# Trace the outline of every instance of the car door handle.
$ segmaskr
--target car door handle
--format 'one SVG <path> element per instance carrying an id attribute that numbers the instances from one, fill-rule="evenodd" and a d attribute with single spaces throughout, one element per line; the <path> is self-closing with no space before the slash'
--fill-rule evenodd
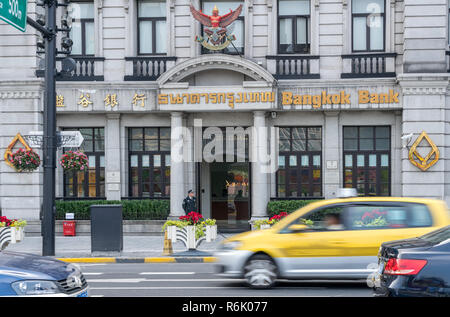
<path id="1" fill-rule="evenodd" d="M 330 241 L 330 243 L 335 244 L 345 244 L 345 241 Z"/>

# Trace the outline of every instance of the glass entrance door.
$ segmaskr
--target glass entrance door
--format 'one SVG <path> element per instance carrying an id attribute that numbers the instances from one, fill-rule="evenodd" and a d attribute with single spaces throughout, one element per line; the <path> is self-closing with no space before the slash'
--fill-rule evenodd
<path id="1" fill-rule="evenodd" d="M 248 162 L 237 162 L 233 163 L 223 162 L 214 162 L 210 164 L 211 204 L 211 217 L 217 220 L 218 228 L 223 231 L 244 231 L 249 229 L 248 221 L 250 214 L 250 170 Z"/>

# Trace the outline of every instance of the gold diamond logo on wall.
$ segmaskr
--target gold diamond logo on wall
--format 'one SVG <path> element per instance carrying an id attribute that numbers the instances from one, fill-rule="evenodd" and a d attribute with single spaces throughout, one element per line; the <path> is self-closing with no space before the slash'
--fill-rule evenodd
<path id="1" fill-rule="evenodd" d="M 19 142 L 24 146 L 26 150 L 31 150 L 31 149 L 27 143 L 23 138 L 20 133 L 17 133 L 17 134 L 14 138 L 10 143 L 7 148 L 4 154 L 4 159 L 6 164 L 13 168 L 14 168 L 14 165 L 11 163 L 10 158 L 12 154 L 12 151 L 17 142 Z"/>
<path id="2" fill-rule="evenodd" d="M 418 137 L 409 151 L 409 159 L 411 163 L 423 171 L 425 171 L 435 164 L 436 164 L 439 159 L 439 154 L 440 156 L 439 150 L 433 141 L 429 137 L 425 131 L 422 131 L 419 137 Z M 425 138 L 431 148 L 430 152 L 424 157 L 420 155 L 417 149 L 419 145 Z"/>

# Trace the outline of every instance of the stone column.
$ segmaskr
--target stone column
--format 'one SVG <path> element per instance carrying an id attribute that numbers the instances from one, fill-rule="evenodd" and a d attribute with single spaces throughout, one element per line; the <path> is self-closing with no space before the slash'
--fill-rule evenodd
<path id="1" fill-rule="evenodd" d="M 251 221 L 263 218 L 267 218 L 267 205 L 270 199 L 270 175 L 269 162 L 267 162 L 268 150 L 268 130 L 264 111 L 254 111 L 254 128 L 252 132 L 252 138 L 250 146 L 251 148 L 251 185 Z"/>
<path id="2" fill-rule="evenodd" d="M 446 72 L 446 49 L 448 49 L 447 34 L 448 4 L 448 0 L 404 0 L 404 27 L 403 34 L 404 42 L 403 69 L 405 73 L 425 73 Z"/>
<path id="3" fill-rule="evenodd" d="M 178 217 L 186 214 L 182 208 L 182 202 L 185 196 L 185 183 L 184 179 L 185 177 L 183 153 L 183 113 L 179 112 L 171 112 L 171 163 L 170 186 L 170 212 L 169 219 L 178 219 Z"/>
<path id="4" fill-rule="evenodd" d="M 425 171 L 423 171 L 411 163 L 408 157 L 409 149 L 402 149 L 402 196 L 439 198 L 448 200 L 448 195 L 446 192 L 448 169 L 447 148 L 448 132 L 446 118 L 446 94 L 449 82 L 449 74 L 404 74 L 399 76 L 399 81 L 403 94 L 403 118 L 402 133 L 404 136 L 412 134 L 411 141 L 408 146 L 411 147 L 423 130 L 427 133 L 431 140 L 437 147 L 440 153 L 440 157 L 438 162 Z M 423 158 L 431 151 L 431 147 L 425 139 L 419 144 L 418 152 Z"/>
<path id="5" fill-rule="evenodd" d="M 337 194 L 337 191 L 340 186 L 340 168 L 341 164 L 339 164 L 340 160 L 339 143 L 340 137 L 339 130 L 340 132 L 339 123 L 339 112 L 324 112 L 324 127 L 323 136 L 324 140 L 323 145 L 323 174 L 323 194 L 325 198 L 335 198 Z"/>
<path id="6" fill-rule="evenodd" d="M 105 141 L 105 173 L 106 177 L 105 186 L 106 184 L 105 192 L 107 200 L 121 200 L 121 181 L 120 138 L 120 114 L 106 114 Z"/>

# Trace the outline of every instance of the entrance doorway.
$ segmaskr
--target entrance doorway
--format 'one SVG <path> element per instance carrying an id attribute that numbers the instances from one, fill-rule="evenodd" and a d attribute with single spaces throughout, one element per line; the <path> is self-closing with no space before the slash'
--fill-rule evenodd
<path id="1" fill-rule="evenodd" d="M 248 162 L 238 162 L 232 163 L 218 162 L 210 163 L 211 204 L 211 214 L 212 218 L 216 219 L 218 227 L 221 231 L 243 231 L 248 230 L 249 226 L 248 221 L 250 217 L 250 170 Z"/>

